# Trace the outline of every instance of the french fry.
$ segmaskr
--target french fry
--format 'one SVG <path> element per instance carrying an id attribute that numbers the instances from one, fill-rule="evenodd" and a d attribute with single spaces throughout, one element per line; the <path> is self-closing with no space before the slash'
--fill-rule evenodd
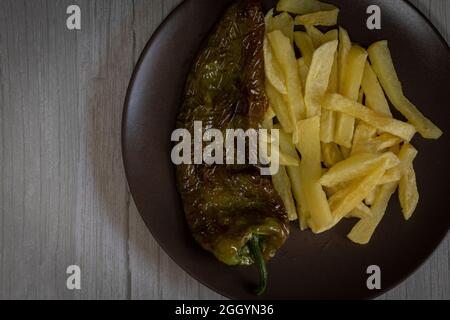
<path id="1" fill-rule="evenodd" d="M 284 75 L 280 65 L 273 55 L 273 52 L 268 40 L 265 37 L 263 47 L 264 55 L 265 73 L 267 81 L 269 81 L 274 88 L 284 95 L 287 95 L 287 89 L 285 83 Z"/>
<path id="2" fill-rule="evenodd" d="M 328 42 L 338 40 L 339 38 L 339 33 L 337 29 L 334 29 L 329 31 L 325 33 L 323 33 L 318 29 L 315 27 L 310 25 L 306 25 L 305 27 L 307 35 L 309 36 L 313 44 L 314 49 L 318 48 L 322 45 Z"/>
<path id="3" fill-rule="evenodd" d="M 377 186 L 375 189 L 371 191 L 369 195 L 364 201 L 366 205 L 371 206 L 373 205 L 377 194 L 379 190 Z"/>
<path id="4" fill-rule="evenodd" d="M 264 116 L 264 119 L 262 123 L 262 127 L 265 129 L 271 129 L 273 126 L 273 121 L 276 116 L 275 112 L 273 110 L 272 106 L 270 105 Z"/>
<path id="5" fill-rule="evenodd" d="M 312 59 L 315 49 L 314 45 L 311 38 L 306 32 L 299 31 L 294 33 L 294 40 L 301 53 L 305 63 L 308 67 L 311 65 Z"/>
<path id="6" fill-rule="evenodd" d="M 343 147 L 345 146 L 340 146 L 340 151 L 341 149 L 342 154 L 344 157 L 344 159 L 348 159 L 351 155 L 351 148 Z"/>
<path id="7" fill-rule="evenodd" d="M 280 196 L 285 206 L 290 221 L 294 221 L 298 219 L 294 200 L 292 194 L 291 183 L 287 174 L 285 167 L 281 166 L 277 174 L 272 176 L 273 186 Z"/>
<path id="8" fill-rule="evenodd" d="M 385 184 L 395 182 L 399 182 L 402 177 L 407 173 L 408 168 L 412 165 L 414 160 L 418 156 L 418 151 L 411 144 L 405 143 L 398 154 L 398 157 L 401 163 L 397 166 L 388 170 L 382 179 L 380 184 Z"/>
<path id="9" fill-rule="evenodd" d="M 401 148 L 400 144 L 399 144 L 392 146 L 390 149 L 390 151 L 397 155 L 400 153 L 400 148 Z"/>
<path id="10" fill-rule="evenodd" d="M 277 159 L 280 166 L 289 167 L 299 167 L 299 161 L 298 157 L 293 157 L 288 154 L 286 154 L 279 148 L 271 148 L 272 138 L 271 133 L 266 135 L 260 135 L 259 140 L 260 146 L 265 148 L 269 154 L 268 158 L 272 163 L 274 158 Z M 263 126 L 264 129 L 273 129 L 273 121 L 271 126 Z"/>
<path id="11" fill-rule="evenodd" d="M 288 105 L 295 117 L 296 122 L 297 121 L 305 118 L 306 112 L 302 90 L 300 76 L 298 71 L 297 62 L 293 46 L 289 39 L 280 31 L 276 30 L 268 34 L 269 40 L 275 55 L 276 56 L 285 75 L 288 94 L 287 97 Z"/>
<path id="12" fill-rule="evenodd" d="M 339 89 L 339 74 L 338 55 L 338 50 L 335 54 L 334 61 L 330 77 L 328 91 L 330 93 L 338 93 Z"/>
<path id="13" fill-rule="evenodd" d="M 333 10 L 337 8 L 330 4 L 321 2 L 317 0 L 280 0 L 277 5 L 277 11 L 284 11 L 299 15 L 309 14 L 320 11 Z"/>
<path id="14" fill-rule="evenodd" d="M 375 152 L 380 152 L 390 148 L 401 143 L 401 139 L 388 133 L 383 133 L 369 142 L 369 148 L 370 148 Z"/>
<path id="15" fill-rule="evenodd" d="M 386 132 L 396 136 L 408 142 L 412 139 L 416 132 L 415 128 L 411 125 L 407 123 L 380 115 L 369 109 L 341 95 L 335 94 L 327 94 L 323 101 L 322 106 L 326 109 L 343 113 L 348 114 L 349 116 L 357 118 L 384 132 Z"/>
<path id="16" fill-rule="evenodd" d="M 398 156 L 401 162 L 398 166 L 389 170 L 387 174 L 400 178 L 399 189 L 399 198 L 405 220 L 409 220 L 413 214 L 418 204 L 419 198 L 419 194 L 416 180 L 416 176 L 414 170 L 413 163 L 419 152 L 410 144 L 404 144 L 400 151 Z"/>
<path id="17" fill-rule="evenodd" d="M 307 80 L 305 91 L 305 102 L 307 110 L 307 118 L 322 114 L 321 101 L 322 97 L 328 91 L 330 77 L 338 44 L 338 40 L 324 44 L 315 51 Z M 325 142 L 332 142 L 333 137 L 334 119 L 334 114 L 328 110 L 321 116 L 321 140 Z"/>
<path id="18" fill-rule="evenodd" d="M 287 167 L 287 171 L 291 182 L 292 187 L 292 191 L 296 204 L 297 212 L 301 229 L 302 231 L 308 229 L 308 225 L 307 222 L 310 216 L 306 203 L 305 196 L 302 188 L 301 181 L 301 173 L 299 167 Z M 299 162 L 300 159 L 295 147 L 292 142 L 291 136 L 284 131 L 280 130 L 279 134 L 280 140 L 280 148 L 283 153 L 297 159 Z"/>
<path id="19" fill-rule="evenodd" d="M 409 143 L 418 131 L 424 138 L 437 139 L 442 135 L 442 131 L 428 119 L 406 98 L 400 82 L 386 41 L 375 42 L 367 51 L 352 42 L 347 31 L 341 27 L 323 32 L 315 26 L 333 26 L 337 24 L 339 8 L 316 0 L 279 0 L 276 12 L 273 8 L 265 17 L 266 33 L 264 41 L 264 56 L 266 83 L 266 93 L 269 100 L 269 107 L 261 123 L 262 127 L 270 131 L 279 130 L 279 150 L 270 150 L 271 156 L 279 159 L 280 171 L 273 176 L 273 182 L 283 201 L 291 221 L 298 219 L 301 230 L 311 229 L 316 235 L 332 228 L 344 218 L 355 218 L 360 220 L 348 235 L 349 240 L 359 244 L 368 244 L 384 215 L 393 193 L 399 188 L 399 198 L 405 220 L 410 220 L 418 204 L 419 194 L 413 162 L 419 152 Z M 394 119 L 389 102 L 407 118 L 408 122 Z M 303 25 L 306 31 L 294 31 L 295 25 Z M 295 45 L 301 51 L 301 58 L 296 59 Z M 270 145 L 271 139 L 265 142 Z"/>
<path id="20" fill-rule="evenodd" d="M 300 162 L 298 158 L 290 156 L 291 155 L 286 154 L 281 151 L 276 150 L 272 150 L 273 153 L 271 154 L 271 158 L 275 156 L 276 155 L 277 157 L 275 158 L 279 159 L 279 162 L 280 166 L 289 167 L 299 167 Z"/>
<path id="21" fill-rule="evenodd" d="M 345 182 L 347 183 L 342 183 L 338 185 L 331 187 L 323 187 L 326 192 L 329 198 L 329 202 L 330 208 L 336 205 L 341 201 L 342 201 L 348 192 L 348 190 L 352 182 Z"/>
<path id="22" fill-rule="evenodd" d="M 358 100 L 364 69 L 367 59 L 367 52 L 359 46 L 355 45 L 350 50 L 347 59 L 346 66 L 344 70 L 345 74 L 342 85 L 340 88 L 340 93 L 351 100 L 357 101 Z M 337 117 L 337 121 L 335 135 L 334 139 L 336 143 L 345 147 L 351 148 L 355 125 L 355 120 L 351 115 L 340 113 Z"/>
<path id="23" fill-rule="evenodd" d="M 381 162 L 385 163 L 384 165 L 385 171 L 399 165 L 400 161 L 398 157 L 390 152 L 388 152 L 381 155 L 365 153 L 355 155 L 338 163 L 334 166 L 325 174 L 321 177 L 320 182 L 324 187 L 331 187 L 350 181 L 360 178 L 365 175 L 375 166 Z"/>
<path id="24" fill-rule="evenodd" d="M 294 40 L 294 20 L 291 15 L 286 12 L 274 16 L 274 11 L 273 9 L 268 12 L 265 18 L 266 34 L 270 33 L 276 30 L 280 30 L 287 37 L 292 41 Z"/>
<path id="25" fill-rule="evenodd" d="M 345 182 L 332 187 L 324 187 L 324 189 L 328 197 L 331 198 L 332 196 L 345 189 L 348 188 L 351 182 Z M 335 200 L 341 200 L 345 194 L 342 194 L 342 197 L 338 198 L 333 199 Z M 326 173 L 327 172 L 323 173 L 326 174 Z"/>
<path id="26" fill-rule="evenodd" d="M 280 165 L 287 167 L 299 167 L 300 160 L 299 162 L 299 160 L 281 152 L 280 151 L 279 157 Z"/>
<path id="27" fill-rule="evenodd" d="M 401 177 L 400 171 L 396 170 L 393 170 L 396 168 L 394 168 L 387 171 L 381 180 L 379 184 L 382 185 L 394 182 L 398 182 L 397 183 L 400 181 Z"/>
<path id="28" fill-rule="evenodd" d="M 333 26 L 337 24 L 338 17 L 339 13 L 339 9 L 335 9 L 326 11 L 321 11 L 307 14 L 303 15 L 298 15 L 295 19 L 295 25 L 301 25 L 324 26 Z"/>
<path id="29" fill-rule="evenodd" d="M 401 143 L 402 141 L 401 139 L 388 133 L 383 133 L 377 137 L 375 137 L 376 133 L 376 129 L 363 122 L 360 122 L 355 131 L 354 141 L 352 151 L 352 155 L 360 153 L 375 153 L 384 151 L 392 147 Z"/>
<path id="30" fill-rule="evenodd" d="M 417 207 L 419 200 L 419 194 L 417 185 L 416 176 L 413 165 L 411 163 L 407 168 L 405 173 L 400 180 L 399 187 L 399 198 L 405 220 L 409 220 L 412 216 L 414 212 Z"/>
<path id="31" fill-rule="evenodd" d="M 332 225 L 333 221 L 326 195 L 319 181 L 322 174 L 321 159 L 320 128 L 320 120 L 318 116 L 305 120 L 299 122 L 297 132 L 302 132 L 299 136 L 297 147 L 302 156 L 302 160 L 300 165 L 301 181 L 305 196 L 306 204 L 310 213 L 309 225 L 314 233 L 320 233 L 329 229 Z"/>
<path id="32" fill-rule="evenodd" d="M 334 137 L 336 121 L 336 113 L 330 110 L 322 109 L 321 124 L 321 142 L 328 144 L 334 142 Z M 328 93 L 337 93 L 338 89 L 338 84 L 339 80 L 338 75 L 338 54 L 336 51 L 333 66 L 331 72 L 328 88 Z"/>
<path id="33" fill-rule="evenodd" d="M 315 49 L 319 48 L 322 44 L 324 34 L 318 29 L 316 27 L 308 25 L 306 25 L 305 28 L 307 33 L 311 39 L 313 43 Z"/>
<path id="34" fill-rule="evenodd" d="M 324 95 L 327 91 L 332 68 L 333 67 L 334 59 L 338 44 L 338 40 L 330 42 L 323 45 L 315 51 L 313 57 L 307 80 L 305 91 L 305 101 L 308 118 L 316 116 L 321 114 L 321 101 Z"/>
<path id="35" fill-rule="evenodd" d="M 291 109 L 287 105 L 282 95 L 271 85 L 269 81 L 266 81 L 266 93 L 269 99 L 271 105 L 279 121 L 283 128 L 286 132 L 290 133 L 294 132 L 294 124 L 293 120 L 295 119 L 295 115 Z"/>
<path id="36" fill-rule="evenodd" d="M 364 101 L 364 93 L 362 89 L 361 88 L 358 96 L 357 102 L 361 104 L 365 104 L 363 103 Z"/>
<path id="37" fill-rule="evenodd" d="M 338 89 L 336 93 L 340 91 L 344 86 L 345 74 L 345 69 L 347 65 L 348 57 L 352 44 L 349 36 L 347 31 L 343 28 L 339 26 L 339 37 L 338 60 Z M 337 121 L 339 114 L 335 113 L 334 118 L 335 116 L 335 127 L 333 135 L 333 141 L 336 141 Z M 347 148 L 349 147 L 347 144 Z"/>
<path id="38" fill-rule="evenodd" d="M 338 146 L 334 143 L 322 143 L 322 155 L 323 161 L 328 168 L 332 167 L 336 164 L 344 160 L 344 158 L 341 151 Z"/>
<path id="39" fill-rule="evenodd" d="M 371 209 L 372 215 L 371 217 L 361 219 L 355 226 L 349 234 L 348 238 L 355 243 L 363 245 L 368 244 L 374 233 L 379 224 L 384 216 L 390 199 L 394 193 L 397 187 L 398 183 L 393 182 L 382 186 L 379 192 Z"/>
<path id="40" fill-rule="evenodd" d="M 336 224 L 340 221 L 360 204 L 378 184 L 386 171 L 388 160 L 384 159 L 377 163 L 377 165 L 370 170 L 368 175 L 360 180 L 356 180 L 348 187 L 338 192 L 330 198 L 330 207 L 332 211 L 333 218 Z M 334 199 L 340 199 L 337 201 Z"/>
<path id="41" fill-rule="evenodd" d="M 392 58 L 389 50 L 387 41 L 380 41 L 371 46 L 368 51 L 374 69 L 387 95 L 394 106 L 400 112 L 415 126 L 417 130 L 424 138 L 433 139 L 437 139 L 441 137 L 442 131 L 430 120 L 423 115 L 404 95 L 402 86 L 398 78 Z"/>
<path id="42" fill-rule="evenodd" d="M 370 142 L 376 136 L 377 130 L 368 124 L 364 122 L 360 122 L 356 127 L 354 136 L 351 154 L 355 155 L 359 153 L 374 153 L 373 148 L 370 147 Z"/>
<path id="43" fill-rule="evenodd" d="M 332 29 L 334 30 L 331 30 L 322 35 L 321 42 L 321 44 L 324 44 L 331 41 L 339 40 L 339 33 L 337 29 Z"/>
<path id="44" fill-rule="evenodd" d="M 324 143 L 332 143 L 334 139 L 334 136 L 336 115 L 333 111 L 327 110 L 322 110 L 321 123 L 321 141 Z"/>
<path id="45" fill-rule="evenodd" d="M 276 115 L 272 107 L 273 106 L 269 106 L 269 107 L 266 112 L 264 116 L 264 120 L 266 121 L 267 120 L 271 120 L 275 118 L 276 116 Z"/>
<path id="46" fill-rule="evenodd" d="M 366 204 L 361 203 L 345 217 L 348 218 L 353 218 L 362 219 L 372 217 L 372 212 L 370 208 L 365 205 Z"/>
<path id="47" fill-rule="evenodd" d="M 398 159 L 399 158 L 401 162 L 399 166 L 394 169 L 398 170 L 401 176 L 405 174 L 408 169 L 413 163 L 418 154 L 418 150 L 408 143 L 405 143 L 402 147 L 398 155 Z"/>
<path id="48" fill-rule="evenodd" d="M 386 98 L 383 90 L 374 71 L 369 62 L 367 62 L 365 67 L 364 74 L 361 85 L 366 97 L 366 105 L 374 111 L 387 117 L 392 117 L 392 114 L 390 110 L 389 104 Z"/>
<path id="49" fill-rule="evenodd" d="M 339 39 L 338 62 L 339 85 L 339 90 L 344 87 L 345 73 L 345 69 L 347 65 L 348 55 L 352 46 L 352 43 L 349 36 L 347 31 L 343 28 L 339 26 Z"/>
<path id="50" fill-rule="evenodd" d="M 306 83 L 309 71 L 309 67 L 308 66 L 305 62 L 305 60 L 304 58 L 300 58 L 299 60 L 298 58 L 298 64 L 300 76 L 302 84 L 302 88 L 306 88 Z"/>

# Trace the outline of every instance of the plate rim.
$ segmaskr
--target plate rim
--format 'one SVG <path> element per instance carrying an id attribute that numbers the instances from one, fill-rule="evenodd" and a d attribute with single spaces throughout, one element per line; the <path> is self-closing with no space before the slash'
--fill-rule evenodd
<path id="1" fill-rule="evenodd" d="M 135 64 L 132 75 L 129 81 L 123 106 L 121 126 L 121 146 L 122 162 L 128 187 L 130 191 L 130 196 L 134 199 L 130 178 L 126 148 L 127 116 L 129 111 L 131 95 L 138 75 L 141 70 L 144 61 L 148 53 L 159 36 L 163 31 L 165 27 L 178 12 L 186 5 L 193 0 L 183 0 L 174 7 L 153 32 L 140 54 Z M 447 232 L 437 239 L 433 249 L 423 258 L 421 262 L 410 271 L 396 281 L 391 285 L 366 296 L 361 298 L 364 300 L 370 300 L 375 299 L 399 286 L 416 273 L 429 261 L 432 256 L 440 247 L 447 236 L 449 229 Z M 236 298 L 232 297 L 221 290 L 210 285 L 191 273 L 184 265 L 176 260 L 156 235 L 152 227 L 144 218 L 137 202 L 135 202 L 138 211 L 146 227 L 158 245 L 172 261 L 191 277 L 215 293 L 231 300 L 236 300 Z M 402 0 L 402 2 L 408 6 L 420 16 L 428 25 L 438 37 L 439 40 L 447 51 L 447 53 L 450 57 L 450 48 L 449 44 L 439 30 L 421 10 L 409 0 Z"/>

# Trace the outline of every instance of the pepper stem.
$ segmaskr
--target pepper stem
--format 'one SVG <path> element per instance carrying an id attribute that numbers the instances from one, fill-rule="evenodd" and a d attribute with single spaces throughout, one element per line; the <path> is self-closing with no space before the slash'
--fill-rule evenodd
<path id="1" fill-rule="evenodd" d="M 254 234 L 248 243 L 249 250 L 258 266 L 260 273 L 260 283 L 255 292 L 259 296 L 263 294 L 266 290 L 267 286 L 268 273 L 266 268 L 266 264 L 263 256 L 259 242 L 259 237 L 255 235 Z"/>

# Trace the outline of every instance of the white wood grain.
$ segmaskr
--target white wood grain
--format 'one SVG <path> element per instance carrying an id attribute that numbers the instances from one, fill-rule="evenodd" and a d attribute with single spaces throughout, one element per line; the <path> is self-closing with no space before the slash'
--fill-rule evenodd
<path id="1" fill-rule="evenodd" d="M 2 0 L 0 9 L 2 90 L 2 201 L 0 298 L 125 298 L 129 297 L 127 248 L 128 238 L 128 208 L 129 196 L 121 162 L 120 141 L 120 128 L 123 99 L 134 62 L 132 51 L 131 5 L 122 0 L 78 1 L 83 14 L 82 31 L 67 31 L 65 10 L 72 1 L 8 1 Z M 82 268 L 82 290 L 76 293 L 66 290 L 66 267 L 74 263 Z"/>
<path id="2" fill-rule="evenodd" d="M 104 0 L 100 1 L 84 1 L 85 29 L 79 32 L 76 45 L 81 77 L 78 99 L 80 108 L 78 113 L 80 130 L 79 139 L 80 152 L 77 164 L 78 170 L 75 231 L 76 243 L 76 264 L 80 265 L 83 271 L 85 288 L 76 294 L 76 298 L 89 299 L 95 298 L 108 299 L 124 299 L 130 297 L 129 282 L 128 235 L 128 213 L 129 197 L 121 159 L 120 136 L 122 109 L 127 86 L 133 65 L 133 50 L 132 7 L 129 2 L 120 0 Z"/>
<path id="3" fill-rule="evenodd" d="M 69 37 L 50 27 L 51 18 L 47 14 L 47 9 L 41 8 L 42 2 L 2 1 L 0 25 L 1 33 L 2 133 L 2 207 L 1 244 L 2 248 L 0 297 L 21 298 L 46 298 L 55 297 L 70 298 L 71 294 L 65 291 L 63 286 L 57 283 L 64 284 L 64 270 L 58 270 L 73 260 L 74 248 L 74 239 L 72 229 L 74 215 L 70 214 L 70 205 L 75 203 L 72 194 L 74 187 L 72 176 L 73 164 L 72 151 L 65 147 L 63 140 L 69 134 L 77 135 L 77 130 L 72 130 L 72 119 L 62 126 L 62 118 L 72 118 L 72 108 L 62 108 L 73 105 L 73 96 L 63 84 L 70 81 L 77 84 L 76 73 L 65 74 L 65 68 L 73 62 L 70 55 L 64 56 L 64 50 L 57 54 L 55 49 L 60 42 L 68 41 Z"/>
<path id="4" fill-rule="evenodd" d="M 138 56 L 155 29 L 180 0 L 0 0 L 0 299 L 223 299 L 186 274 L 159 248 L 142 221 L 129 194 L 122 166 L 120 143 L 120 126 L 123 102 L 128 82 Z M 448 237 L 430 260 L 413 276 L 397 288 L 384 295 L 381 299 L 450 299 L 449 259 L 450 241 Z M 430 18 L 449 42 L 450 38 L 450 0 L 413 0 L 414 4 Z M 65 26 L 66 6 L 77 3 L 82 8 L 82 31 L 68 31 Z M 66 267 L 74 263 L 82 267 L 82 290 L 74 292 L 66 290 Z"/>

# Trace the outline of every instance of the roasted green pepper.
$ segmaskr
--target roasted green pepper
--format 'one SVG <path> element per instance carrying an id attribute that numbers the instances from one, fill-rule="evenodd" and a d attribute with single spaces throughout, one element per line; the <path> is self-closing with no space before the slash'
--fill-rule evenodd
<path id="1" fill-rule="evenodd" d="M 270 260 L 287 239 L 289 232 L 287 214 L 281 199 L 274 188 L 270 177 L 261 176 L 259 169 L 254 166 L 200 165 L 185 165 L 177 166 L 177 179 L 184 206 L 187 221 L 195 239 L 204 249 L 211 252 L 222 262 L 229 265 L 250 265 L 256 262 L 259 266 L 261 273 L 261 284 L 256 293 L 260 294 L 266 289 L 267 273 L 264 260 Z M 200 52 L 187 79 L 184 101 L 178 117 L 178 128 L 193 130 L 195 121 L 202 121 L 204 126 L 221 130 L 258 128 L 268 107 L 268 102 L 264 88 L 264 61 L 262 49 L 265 29 L 262 8 L 259 0 L 241 0 L 229 8 L 208 39 L 205 46 Z"/>

